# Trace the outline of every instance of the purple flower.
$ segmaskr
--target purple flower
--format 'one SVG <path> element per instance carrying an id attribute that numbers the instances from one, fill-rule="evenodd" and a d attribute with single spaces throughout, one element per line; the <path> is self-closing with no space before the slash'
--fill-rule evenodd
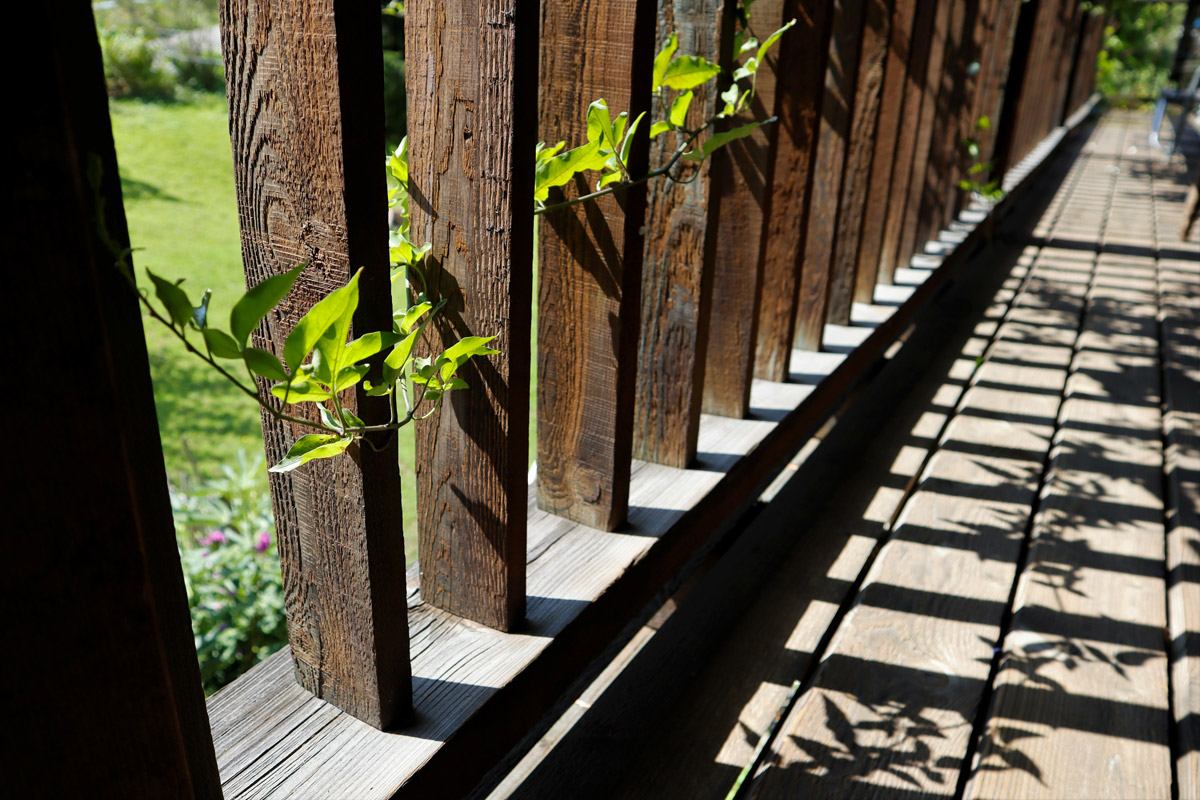
<path id="1" fill-rule="evenodd" d="M 219 530 L 214 530 L 202 538 L 200 543 L 203 545 L 211 545 L 222 544 L 227 541 L 226 537 L 223 531 Z"/>
<path id="2" fill-rule="evenodd" d="M 269 531 L 260 531 L 257 536 L 256 541 L 255 548 L 259 553 L 267 551 L 271 545 L 271 537 Z"/>

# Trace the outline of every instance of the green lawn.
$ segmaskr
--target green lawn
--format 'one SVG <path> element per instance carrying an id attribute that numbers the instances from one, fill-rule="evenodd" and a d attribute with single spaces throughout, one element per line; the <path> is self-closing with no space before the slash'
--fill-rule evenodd
<path id="1" fill-rule="evenodd" d="M 214 290 L 209 313 L 225 327 L 231 305 L 245 290 L 241 261 L 234 180 L 224 98 L 200 95 L 190 103 L 156 104 L 114 99 L 110 106 L 131 239 L 136 268 L 149 267 L 166 278 L 185 278 L 194 298 L 207 288 Z M 173 477 L 188 469 L 192 458 L 200 470 L 215 475 L 220 464 L 234 461 L 237 449 L 260 454 L 262 443 L 257 407 L 199 361 L 187 354 L 169 332 L 147 319 L 146 334 L 158 416 L 168 474 Z M 414 451 L 412 428 L 400 430 L 405 542 L 409 562 L 416 557 L 416 505 L 413 478 Z M 530 454 L 532 460 L 536 445 L 531 425 Z"/>

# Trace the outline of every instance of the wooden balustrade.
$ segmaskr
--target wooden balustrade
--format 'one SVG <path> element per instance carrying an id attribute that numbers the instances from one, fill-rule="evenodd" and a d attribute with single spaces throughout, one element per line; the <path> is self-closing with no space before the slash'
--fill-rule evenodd
<path id="1" fill-rule="evenodd" d="M 492 335 L 500 353 L 465 371 L 469 385 L 417 428 L 420 592 L 406 597 L 399 486 L 395 441 L 271 478 L 287 600 L 290 656 L 301 687 L 375 727 L 405 731 L 417 681 L 418 724 L 436 727 L 380 793 L 438 780 L 469 788 L 490 765 L 461 758 L 471 749 L 498 757 L 519 739 L 628 620 L 723 526 L 871 366 L 938 281 L 932 280 L 824 379 L 789 388 L 792 360 L 823 347 L 827 323 L 850 324 L 853 300 L 865 303 L 971 201 L 957 184 L 970 168 L 961 140 L 977 137 L 980 159 L 1015 165 L 1089 96 L 1103 22 L 1075 0 L 837 0 L 758 0 L 752 28 L 760 37 L 796 17 L 760 74 L 750 118 L 780 118 L 698 168 L 693 183 L 653 182 L 542 215 L 539 225 L 537 508 L 526 485 L 534 215 L 532 188 L 535 141 L 581 143 L 589 101 L 603 96 L 613 111 L 650 112 L 650 64 L 669 32 L 679 32 L 681 51 L 731 63 L 733 0 L 621 0 L 583 5 L 502 0 L 413 0 L 405 6 L 413 238 L 433 243 L 427 262 L 428 292 L 448 301 L 429 346 L 434 352 L 465 335 Z M 253 333 L 256 346 L 278 353 L 291 326 L 316 302 L 362 267 L 358 331 L 390 327 L 379 22 L 372 5 L 344 0 L 222 0 L 221 19 L 245 271 L 250 285 L 308 260 L 294 294 Z M 94 366 L 124 347 L 113 367 L 138 387 L 135 395 L 104 394 L 92 410 L 118 453 L 121 436 L 140 443 L 123 458 L 90 460 L 74 493 L 113 491 L 125 498 L 95 505 L 104 517 L 76 517 L 79 547 L 85 519 L 102 527 L 129 520 L 109 546 L 130 582 L 93 611 L 125 613 L 129 673 L 102 675 L 114 692 L 96 693 L 88 714 L 113 715 L 140 746 L 163 750 L 129 781 L 130 794 L 217 795 L 212 753 L 187 636 L 135 302 L 118 292 L 90 220 L 103 208 L 117 244 L 124 240 L 114 156 L 99 92 L 99 57 L 87 10 L 70 9 L 72 39 L 54 47 L 35 96 L 49 98 L 37 130 L 61 130 L 18 190 L 40 214 L 49 197 L 33 179 L 54 172 L 71 204 L 59 244 L 84 229 L 87 248 L 30 241 L 94 292 L 76 299 L 90 329 L 108 331 Z M 422 651 L 487 641 L 461 659 L 507 658 L 490 684 L 465 684 L 415 671 L 409 659 L 409 613 L 422 613 Z M 278 461 L 300 429 L 263 414 L 267 458 Z M 635 175 L 665 153 L 645 120 L 629 154 Z M 116 654 L 117 642 L 86 637 L 87 626 L 109 624 L 89 616 L 72 623 L 93 665 Z M 367 422 L 387 420 L 387 403 L 356 389 L 343 398 Z M 556 564 L 579 571 L 527 591 L 527 580 L 556 546 Z M 420 701 L 443 694 L 454 699 L 443 721 L 421 717 Z M 61 580 L 107 585 L 90 564 L 70 562 Z M 688 120 L 699 123 L 718 107 L 715 92 L 704 89 L 694 100 Z M 109 707 L 136 683 L 146 689 L 128 714 Z M 86 187 L 92 153 L 104 169 L 95 194 Z M 555 191 L 552 202 L 589 192 L 581 180 Z M 739 422 L 769 400 L 778 418 Z M 390 738 L 370 745 L 379 759 L 401 746 Z M 84 73 L 86 93 L 60 76 Z M 222 726 L 242 711 L 221 707 Z M 612 529 L 642 535 L 603 538 Z M 52 680 L 79 678 L 68 668 Z"/>

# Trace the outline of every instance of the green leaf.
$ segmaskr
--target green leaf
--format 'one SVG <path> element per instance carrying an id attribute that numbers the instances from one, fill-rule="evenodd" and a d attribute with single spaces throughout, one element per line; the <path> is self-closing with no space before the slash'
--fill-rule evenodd
<path id="1" fill-rule="evenodd" d="M 587 137 L 589 142 L 599 143 L 600 147 L 615 151 L 616 147 L 609 109 L 605 100 L 601 98 L 591 102 L 587 110 Z"/>
<path id="2" fill-rule="evenodd" d="M 308 262 L 304 262 L 284 274 L 270 277 L 249 290 L 234 306 L 230 318 L 230 330 L 233 337 L 240 347 L 244 347 L 251 332 L 266 315 L 274 307 L 289 293 L 295 281 Z"/>
<path id="3" fill-rule="evenodd" d="M 654 90 L 658 90 L 662 86 L 665 74 L 668 68 L 672 58 L 678 47 L 678 37 L 673 31 L 669 36 L 667 41 L 663 49 L 655 58 L 653 68 L 652 86 Z"/>
<path id="4" fill-rule="evenodd" d="M 257 375 L 273 380 L 286 382 L 290 379 L 284 367 L 273 354 L 257 348 L 250 347 L 243 350 L 242 356 L 249 369 Z"/>
<path id="5" fill-rule="evenodd" d="M 623 176 L 620 172 L 615 170 L 610 172 L 605 173 L 598 182 L 596 187 L 597 191 L 604 188 L 609 185 L 620 182 Z"/>
<path id="6" fill-rule="evenodd" d="M 408 334 L 419 319 L 427 312 L 433 310 L 431 316 L 436 313 L 444 306 L 446 301 L 443 300 L 438 303 L 436 307 L 431 303 L 427 301 L 421 302 L 411 307 L 405 312 L 395 314 L 394 317 L 398 325 L 399 332 L 402 334 Z"/>
<path id="7" fill-rule="evenodd" d="M 240 359 L 242 355 L 241 349 L 233 338 L 221 330 L 213 328 L 205 328 L 202 334 L 209 350 L 213 356 L 225 359 Z"/>
<path id="8" fill-rule="evenodd" d="M 402 186 L 406 186 L 408 181 L 408 148 L 407 135 L 401 139 L 397 149 L 388 157 L 387 164 L 388 171 Z"/>
<path id="9" fill-rule="evenodd" d="M 535 163 L 539 163 L 548 159 L 559 153 L 565 146 L 565 141 L 559 141 L 555 146 L 547 147 L 544 142 L 539 142 L 535 151 Z"/>
<path id="10" fill-rule="evenodd" d="M 322 404 L 317 404 L 317 406 L 322 423 L 327 427 L 336 429 L 339 433 L 343 431 L 343 426 L 331 411 Z"/>
<path id="11" fill-rule="evenodd" d="M 962 190 L 969 191 L 973 188 L 974 184 L 966 179 L 960 179 L 958 182 L 958 187 Z"/>
<path id="12" fill-rule="evenodd" d="M 409 358 L 416 343 L 419 339 L 430 318 L 428 318 L 407 335 L 392 351 L 385 359 L 382 375 L 383 383 L 389 386 L 395 382 Z"/>
<path id="13" fill-rule="evenodd" d="M 630 126 L 625 134 L 621 147 L 620 157 L 623 164 L 628 164 L 629 153 L 637 130 L 645 116 L 645 112 L 641 112 Z"/>
<path id="14" fill-rule="evenodd" d="M 745 78 L 753 76 L 756 73 L 760 63 L 757 58 L 752 57 L 745 63 L 733 71 L 732 78 L 735 83 Z"/>
<path id="15" fill-rule="evenodd" d="M 446 381 L 444 385 L 444 390 L 449 391 L 457 389 L 468 389 L 469 385 L 465 380 L 457 376 L 453 376 Z"/>
<path id="16" fill-rule="evenodd" d="M 284 473 L 293 470 L 312 460 L 332 457 L 341 454 L 353 440 L 351 438 L 332 434 L 309 434 L 302 437 L 294 443 L 283 460 L 270 468 L 269 472 Z"/>
<path id="17" fill-rule="evenodd" d="M 464 338 L 443 352 L 436 362 L 441 366 L 440 376 L 443 381 L 447 380 L 453 374 L 467 361 L 474 356 L 496 354 L 501 352 L 484 346 L 496 337 L 489 337 L 469 336 Z"/>
<path id="18" fill-rule="evenodd" d="M 796 20 L 792 19 L 779 29 L 766 38 L 760 46 L 755 57 L 757 61 L 761 63 L 766 54 L 775 44 L 785 32 L 796 24 Z"/>
<path id="19" fill-rule="evenodd" d="M 295 370 L 312 351 L 317 342 L 335 324 L 342 332 L 339 343 L 344 343 L 353 312 L 357 309 L 358 297 L 357 281 L 361 272 L 361 268 L 351 279 L 347 285 L 332 292 L 312 307 L 297 324 L 286 340 L 284 347 L 284 360 L 289 369 Z"/>
<path id="20" fill-rule="evenodd" d="M 616 144 L 621 143 L 624 135 L 626 126 L 628 122 L 628 112 L 623 111 L 613 120 L 612 127 L 612 140 L 615 150 Z"/>
<path id="21" fill-rule="evenodd" d="M 193 308 L 185 291 L 176 284 L 170 282 L 146 269 L 147 274 L 154 285 L 156 296 L 167 312 L 172 321 L 181 328 L 191 320 L 193 315 Z"/>
<path id="22" fill-rule="evenodd" d="M 320 402 L 330 399 L 332 394 L 316 381 L 300 378 L 292 382 L 290 388 L 282 383 L 273 385 L 270 390 L 272 395 L 282 400 L 286 397 L 288 405 L 311 401 Z"/>
<path id="23" fill-rule="evenodd" d="M 767 120 L 757 121 L 728 130 L 713 134 L 704 144 L 702 150 L 703 155 L 698 159 L 693 158 L 689 160 L 702 160 L 729 142 L 749 136 L 762 125 L 773 120 L 773 118 Z"/>
<path id="24" fill-rule="evenodd" d="M 600 147 L 598 142 L 590 142 L 582 146 L 565 152 L 537 164 L 535 172 L 535 199 L 541 201 L 547 200 L 550 188 L 566 184 L 576 173 L 589 169 L 601 169 L 607 156 L 599 154 Z"/>
<path id="25" fill-rule="evenodd" d="M 725 91 L 720 94 L 720 98 L 725 104 L 724 108 L 720 115 L 724 117 L 730 116 L 737 112 L 737 107 L 739 96 L 739 85 L 735 82 L 730 85 Z"/>
<path id="26" fill-rule="evenodd" d="M 718 65 L 702 57 L 694 56 L 681 56 L 671 61 L 664 72 L 661 84 L 673 89 L 688 89 L 693 88 L 717 76 L 721 71 Z"/>
<path id="27" fill-rule="evenodd" d="M 349 428 L 364 428 L 366 423 L 353 412 L 343 407 L 341 413 Z"/>
<path id="28" fill-rule="evenodd" d="M 388 331 L 384 332 L 380 331 L 366 334 L 347 345 L 345 351 L 342 355 L 341 361 L 346 364 L 356 364 L 374 355 L 382 350 L 392 346 L 403 337 L 399 334 Z"/>
<path id="29" fill-rule="evenodd" d="M 365 376 L 370 369 L 370 365 L 364 364 L 345 366 L 338 373 L 334 389 L 336 392 L 340 392 L 353 386 L 360 382 Z"/>
<path id="30" fill-rule="evenodd" d="M 977 130 L 987 130 L 991 128 L 991 121 L 989 115 L 983 115 L 976 121 L 975 126 Z"/>
<path id="31" fill-rule="evenodd" d="M 738 56 L 759 47 L 760 43 L 757 38 L 751 37 L 735 47 L 735 51 Z M 734 45 L 737 45 L 736 40 Z"/>
<path id="32" fill-rule="evenodd" d="M 207 318 L 209 302 L 212 294 L 212 289 L 205 290 L 200 304 L 193 309 L 192 318 L 192 323 L 198 330 L 203 331 L 207 328 Z"/>
<path id="33" fill-rule="evenodd" d="M 650 129 L 649 137 L 653 139 L 665 132 L 671 130 L 671 124 L 665 120 L 661 120 L 653 123 Z"/>
<path id="34" fill-rule="evenodd" d="M 687 113 L 694 95 L 693 91 L 687 90 L 676 96 L 670 108 L 668 119 L 671 125 L 678 127 L 683 126 L 686 120 Z"/>
<path id="35" fill-rule="evenodd" d="M 407 237 L 403 229 L 389 232 L 389 262 L 394 265 L 412 265 L 420 262 L 431 249 L 432 245 L 427 242 L 419 247 Z"/>

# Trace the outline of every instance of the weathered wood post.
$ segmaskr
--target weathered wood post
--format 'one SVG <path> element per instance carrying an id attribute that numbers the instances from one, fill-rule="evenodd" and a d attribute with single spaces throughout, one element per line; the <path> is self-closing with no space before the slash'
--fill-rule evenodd
<path id="1" fill-rule="evenodd" d="M 632 451 L 646 195 L 644 183 L 601 198 L 543 214 L 539 223 L 538 388 L 538 503 L 543 509 L 606 531 L 623 524 L 627 512 Z M 539 125 L 545 136 L 576 146 L 586 141 L 586 113 L 590 101 L 603 97 L 614 115 L 627 109 L 630 123 L 650 107 L 655 0 L 613 0 L 584 6 L 550 2 L 543 4 Z M 643 120 L 629 153 L 628 168 L 632 176 L 647 171 L 649 120 Z M 581 175 L 571 184 L 550 192 L 549 202 L 560 202 L 592 191 Z"/>
<path id="2" fill-rule="evenodd" d="M 436 352 L 467 335 L 496 336 L 491 345 L 502 354 L 473 362 L 461 372 L 471 388 L 453 393 L 437 413 L 417 427 L 421 590 L 424 601 L 498 629 L 512 630 L 525 616 L 525 584 L 533 206 L 532 192 L 536 123 L 537 73 L 537 6 L 513 0 L 419 0 L 406 4 L 406 43 L 410 161 L 410 208 L 413 236 L 434 245 L 425 262 L 431 295 L 449 301 L 437 323 L 431 346 Z"/>
<path id="3" fill-rule="evenodd" d="M 353 331 L 391 330 L 391 306 L 386 225 L 380 20 L 377 7 L 348 0 L 223 0 L 220 11 L 243 256 L 248 285 L 310 261 L 290 296 L 259 325 L 252 338 L 256 346 L 280 354 L 287 334 L 311 306 L 363 268 Z M 289 638 L 298 681 L 311 692 L 380 729 L 405 716 L 411 704 L 400 494 L 395 437 L 381 451 L 353 445 L 347 456 L 270 477 L 287 604 Z M 306 430 L 262 414 L 267 460 L 276 463 Z M 388 420 L 387 398 L 367 398 L 361 384 L 341 401 L 369 424 Z"/>

